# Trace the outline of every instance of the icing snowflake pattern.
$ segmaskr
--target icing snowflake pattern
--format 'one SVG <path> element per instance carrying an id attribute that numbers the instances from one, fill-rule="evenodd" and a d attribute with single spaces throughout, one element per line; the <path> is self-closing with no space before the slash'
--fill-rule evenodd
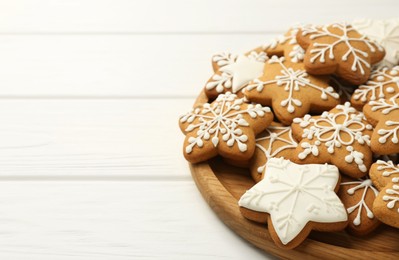
<path id="1" fill-rule="evenodd" d="M 370 146 L 370 136 L 362 133 L 366 129 L 371 130 L 372 126 L 363 122 L 364 121 L 364 117 L 363 113 L 357 112 L 355 108 L 351 107 L 349 102 L 347 102 L 343 105 L 337 105 L 336 108 L 340 111 L 336 113 L 327 112 L 323 112 L 321 116 L 315 117 L 308 115 L 306 115 L 303 119 L 299 118 L 294 119 L 294 123 L 299 124 L 301 128 L 305 128 L 301 137 L 311 140 L 316 139 L 313 145 L 307 142 L 301 143 L 301 147 L 305 149 L 298 154 L 298 158 L 302 160 L 306 158 L 310 154 L 316 156 L 319 154 L 318 147 L 323 144 L 327 149 L 328 153 L 333 154 L 336 147 L 347 146 L 346 149 L 348 154 L 345 158 L 346 163 L 350 163 L 355 162 L 361 172 L 367 172 L 367 167 L 363 162 L 364 156 L 361 152 L 354 150 L 352 145 L 356 141 L 360 144 L 365 144 Z M 345 141 L 340 134 L 344 134 L 349 138 Z M 344 121 L 340 123 L 336 120 L 344 118 Z"/>
<path id="2" fill-rule="evenodd" d="M 205 86 L 206 90 L 210 90 L 215 89 L 217 93 L 221 93 L 225 91 L 225 89 L 229 90 L 234 93 L 236 93 L 240 90 L 250 81 L 261 75 L 263 71 L 264 64 L 268 58 L 264 52 L 258 53 L 253 51 L 247 55 L 239 55 L 239 56 L 227 53 L 222 53 L 214 55 L 212 61 L 216 63 L 219 67 L 218 70 L 222 73 L 215 73 Z"/>
<path id="3" fill-rule="evenodd" d="M 311 51 L 312 56 L 309 61 L 313 63 L 318 60 L 321 63 L 325 63 L 327 57 L 332 60 L 335 59 L 334 48 L 343 43 L 348 49 L 342 57 L 342 61 L 347 61 L 351 55 L 353 58 L 353 62 L 351 66 L 351 71 L 359 71 L 363 76 L 365 73 L 364 67 L 370 69 L 371 65 L 366 59 L 369 55 L 368 53 L 357 48 L 352 44 L 361 42 L 365 44 L 370 52 L 372 53 L 376 52 L 377 47 L 379 51 L 383 51 L 383 48 L 374 41 L 370 40 L 364 36 L 358 38 L 350 37 L 348 33 L 356 30 L 344 23 L 337 23 L 330 25 L 321 27 L 309 26 L 302 29 L 302 34 L 305 36 L 310 34 L 310 39 L 312 40 L 324 37 L 332 37 L 336 40 L 331 43 L 325 43 L 315 42 Z M 328 29 L 330 27 L 339 29 L 342 33 L 342 35 L 333 33 Z"/>
<path id="4" fill-rule="evenodd" d="M 396 93 L 399 93 L 399 66 L 396 66 L 391 69 L 385 67 L 377 69 L 371 72 L 370 79 L 365 85 L 360 85 L 358 89 L 356 89 L 353 95 L 353 100 L 358 100 L 364 103 L 368 101 L 374 101 L 383 98 L 390 97 Z"/>
<path id="5" fill-rule="evenodd" d="M 383 200 L 387 202 L 387 206 L 389 209 L 393 209 L 395 206 L 397 201 L 398 203 L 399 201 L 399 185 L 394 184 L 392 187 L 392 188 L 385 189 L 385 194 L 387 194 L 383 196 Z M 399 207 L 397 210 L 399 214 Z"/>
<path id="6" fill-rule="evenodd" d="M 372 181 L 369 179 L 359 179 L 355 181 L 342 182 L 340 185 L 342 186 L 349 185 L 356 185 L 356 186 L 349 188 L 346 192 L 347 194 L 351 196 L 357 192 L 359 190 L 363 190 L 362 196 L 361 197 L 358 203 L 348 208 L 347 207 L 347 212 L 350 216 L 357 208 L 357 214 L 353 222 L 354 226 L 359 226 L 361 223 L 361 215 L 363 208 L 366 212 L 366 214 L 369 219 L 373 219 L 374 215 L 372 211 L 367 204 L 365 200 L 366 196 L 368 192 L 373 192 L 376 197 L 378 194 L 378 190 L 372 185 Z"/>
<path id="7" fill-rule="evenodd" d="M 334 191 L 339 178 L 339 173 L 337 168 L 333 165 L 321 164 L 298 165 L 282 158 L 271 158 L 267 163 L 267 176 L 244 194 L 239 201 L 239 206 L 256 211 L 269 213 L 275 230 L 282 243 L 286 245 L 298 235 L 309 221 L 328 223 L 347 221 L 347 214 L 344 206 Z"/>
<path id="8" fill-rule="evenodd" d="M 378 131 L 377 132 L 380 136 L 381 137 L 377 140 L 382 144 L 386 143 L 388 138 L 390 138 L 391 143 L 398 144 L 399 142 L 398 137 L 399 125 L 399 121 L 387 120 L 385 122 L 385 126 L 390 128 L 391 129 L 387 129 L 379 127 Z M 399 110 L 399 105 L 398 103 L 399 99 L 391 98 L 393 99 L 388 100 L 382 99 L 378 101 L 370 101 L 369 104 L 371 106 L 371 110 L 374 112 L 380 110 L 383 115 L 385 116 L 389 116 L 392 111 Z M 394 116 L 392 116 L 392 119 L 398 119 Z"/>
<path id="9" fill-rule="evenodd" d="M 266 162 L 271 158 L 275 157 L 277 154 L 286 149 L 289 149 L 297 147 L 297 143 L 294 139 L 292 135 L 291 127 L 287 126 L 270 126 L 264 131 L 267 132 L 267 136 L 256 138 L 256 148 L 261 150 L 266 159 Z M 265 171 L 266 163 L 257 168 L 257 173 L 261 174 Z M 283 142 L 285 144 L 273 150 L 273 144 L 277 141 Z M 269 141 L 268 142 L 266 147 L 260 143 L 265 140 Z M 288 133 L 288 138 L 281 137 L 284 135 Z"/>
<path id="10" fill-rule="evenodd" d="M 247 149 L 246 141 L 248 140 L 248 136 L 244 134 L 240 127 L 246 127 L 250 124 L 243 118 L 243 114 L 247 114 L 252 118 L 263 117 L 266 113 L 270 113 L 270 108 L 262 106 L 258 104 L 248 104 L 247 109 L 241 109 L 244 102 L 242 98 L 238 99 L 236 95 L 229 92 L 222 94 L 211 104 L 207 103 L 202 106 L 202 108 L 195 108 L 180 119 L 180 123 L 190 123 L 184 131 L 189 132 L 196 131 L 196 137 L 190 137 L 188 140 L 188 144 L 185 148 L 186 153 L 191 153 L 195 146 L 202 147 L 205 141 L 210 140 L 215 147 L 217 147 L 220 140 L 219 134 L 221 138 L 230 148 L 236 143 L 241 152 L 245 152 Z M 195 119 L 199 119 L 197 123 L 193 123 Z"/>
<path id="11" fill-rule="evenodd" d="M 392 161 L 388 161 L 378 160 L 377 163 L 378 167 L 377 168 L 378 171 L 383 171 L 382 174 L 383 177 L 391 177 L 391 175 L 394 175 L 399 174 L 399 166 L 395 166 Z M 394 182 L 399 182 L 399 177 L 393 177 L 392 180 Z"/>
<path id="12" fill-rule="evenodd" d="M 280 105 L 287 108 L 286 109 L 289 113 L 293 113 L 295 110 L 295 106 L 300 107 L 302 106 L 302 101 L 293 97 L 294 93 L 300 91 L 300 89 L 305 87 L 312 88 L 319 91 L 321 99 L 326 100 L 330 96 L 335 99 L 339 99 L 339 96 L 332 87 L 323 88 L 312 83 L 307 74 L 305 70 L 295 70 L 291 68 L 284 65 L 285 58 L 283 57 L 278 58 L 277 56 L 273 56 L 272 58 L 268 60 L 268 64 L 278 64 L 281 68 L 281 74 L 276 76 L 273 80 L 263 81 L 256 79 L 246 87 L 248 91 L 255 89 L 261 93 L 265 86 L 273 84 L 283 87 L 288 94 L 287 98 L 281 101 Z"/>

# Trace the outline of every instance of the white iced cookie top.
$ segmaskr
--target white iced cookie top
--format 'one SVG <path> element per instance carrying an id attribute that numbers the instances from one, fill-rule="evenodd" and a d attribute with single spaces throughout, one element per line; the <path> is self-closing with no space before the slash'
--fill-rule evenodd
<path id="1" fill-rule="evenodd" d="M 312 164 L 298 165 L 282 158 L 270 158 L 266 165 L 266 170 L 267 174 L 264 179 L 255 185 L 243 195 L 239 201 L 239 206 L 255 211 L 269 213 L 275 230 L 281 242 L 285 245 L 291 241 L 301 232 L 308 222 L 331 223 L 346 221 L 348 217 L 344 206 L 334 191 L 339 179 L 339 172 L 336 166 L 325 164 Z"/>

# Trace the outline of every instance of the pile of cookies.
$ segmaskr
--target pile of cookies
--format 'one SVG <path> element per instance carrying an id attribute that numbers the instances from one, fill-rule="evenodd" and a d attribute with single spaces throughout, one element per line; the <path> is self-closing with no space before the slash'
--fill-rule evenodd
<path id="1" fill-rule="evenodd" d="M 316 25 L 295 26 L 284 35 L 267 44 L 240 55 L 221 53 L 212 57 L 213 74 L 203 89 L 209 101 L 193 108 L 179 119 L 180 128 L 186 136 L 183 149 L 185 158 L 192 163 L 203 162 L 217 156 L 236 166 L 249 168 L 256 184 L 241 197 L 238 205 L 244 217 L 256 222 L 267 223 L 270 234 L 277 245 L 290 249 L 299 245 L 312 230 L 323 231 L 337 231 L 345 229 L 351 234 L 361 236 L 367 235 L 383 223 L 399 229 L 399 166 L 396 161 L 399 150 L 399 18 L 385 21 L 366 20 L 349 23 L 336 23 L 322 26 Z"/>

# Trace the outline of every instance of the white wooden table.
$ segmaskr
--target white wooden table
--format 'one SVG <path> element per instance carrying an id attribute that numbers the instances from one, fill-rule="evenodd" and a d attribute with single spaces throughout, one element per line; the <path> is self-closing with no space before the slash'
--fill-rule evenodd
<path id="1" fill-rule="evenodd" d="M 397 16 L 399 1 L 345 0 L 322 2 L 318 0 L 306 1 L 306 5 L 293 0 L 265 1 L 198 0 L 140 1 L 116 0 L 41 0 L 1 0 L 0 5 L 0 259 L 202 259 L 206 258 L 227 259 L 265 259 L 267 255 L 244 241 L 223 225 L 202 199 L 191 178 L 188 167 L 181 154 L 182 136 L 177 125 L 178 116 L 188 110 L 211 73 L 210 58 L 213 53 L 220 51 L 244 52 L 282 32 L 295 22 L 309 22 L 322 23 L 359 17 L 386 18 Z"/>

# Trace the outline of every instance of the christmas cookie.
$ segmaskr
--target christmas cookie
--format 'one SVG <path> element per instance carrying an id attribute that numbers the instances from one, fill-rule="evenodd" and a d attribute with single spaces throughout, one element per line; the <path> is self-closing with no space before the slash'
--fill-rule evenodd
<path id="1" fill-rule="evenodd" d="M 355 180 L 349 179 L 348 177 L 344 177 L 338 194 L 342 202 L 345 206 L 348 214 L 349 222 L 347 227 L 347 231 L 352 234 L 361 236 L 368 234 L 374 230 L 380 225 L 380 221 L 376 218 L 374 216 L 372 209 L 373 203 L 375 199 L 378 194 L 378 190 L 373 186 L 371 179 L 367 178 L 363 178 Z"/>
<path id="2" fill-rule="evenodd" d="M 273 107 L 273 111 L 278 120 L 286 125 L 291 124 L 292 120 L 297 117 L 301 117 L 310 112 L 319 113 L 332 108 L 339 103 L 339 96 L 329 84 L 329 77 L 312 76 L 305 71 L 303 63 L 294 63 L 289 61 L 284 57 L 273 56 L 266 63 L 263 75 L 259 78 L 249 83 L 244 92 L 245 96 L 248 100 Z"/>
<path id="3" fill-rule="evenodd" d="M 366 82 L 370 75 L 371 65 L 375 64 L 382 60 L 385 54 L 383 47 L 362 35 L 354 29 L 351 25 L 336 23 L 331 25 L 321 26 L 310 26 L 302 28 L 297 35 L 297 40 L 300 46 L 306 50 L 304 61 L 306 71 L 312 74 L 318 75 L 335 74 L 350 83 L 357 85 Z"/>
<path id="4" fill-rule="evenodd" d="M 382 155 L 387 155 L 392 154 L 399 153 L 399 141 L 398 137 L 399 127 L 399 97 L 394 97 L 390 99 L 381 99 L 377 101 L 371 101 L 364 107 L 363 111 L 366 117 L 371 124 L 375 126 L 375 129 L 371 137 L 371 150 L 375 153 Z"/>
<path id="5" fill-rule="evenodd" d="M 370 78 L 364 85 L 359 86 L 359 88 L 355 90 L 354 94 L 352 95 L 351 102 L 353 106 L 360 110 L 370 101 L 374 101 L 383 98 L 390 98 L 395 95 L 399 93 L 399 66 L 396 66 L 391 69 L 385 68 L 378 68 L 372 71 Z"/>
<path id="6" fill-rule="evenodd" d="M 399 64 L 399 18 L 384 20 L 379 20 L 367 19 L 357 20 L 352 23 L 353 27 L 361 33 L 365 35 L 369 38 L 377 42 L 385 48 L 386 54 L 384 59 L 380 65 L 383 66 L 385 65 L 390 67 Z"/>
<path id="7" fill-rule="evenodd" d="M 250 164 L 250 169 L 252 177 L 257 183 L 262 180 L 265 174 L 266 164 L 269 159 L 272 158 L 284 157 L 286 159 L 290 159 L 298 143 L 294 140 L 290 126 L 284 126 L 281 124 L 273 122 L 270 126 L 257 136 L 256 143 L 255 152 Z"/>
<path id="8" fill-rule="evenodd" d="M 336 165 L 342 173 L 355 178 L 360 178 L 366 175 L 372 162 L 372 153 L 370 147 L 370 137 L 372 133 L 372 126 L 366 120 L 363 113 L 357 111 L 355 108 L 351 107 L 349 101 L 342 105 L 338 105 L 329 112 L 324 112 L 319 116 L 315 116 L 307 115 L 303 118 L 295 118 L 292 127 L 293 135 L 300 143 L 296 149 L 294 158 L 292 160 L 297 163 L 303 164 L 314 163 L 330 163 Z"/>
<path id="9" fill-rule="evenodd" d="M 298 165 L 282 158 L 270 158 L 266 165 L 267 176 L 244 194 L 238 202 L 242 213 L 248 219 L 262 223 L 268 223 L 269 232 L 272 238 L 277 245 L 283 248 L 291 249 L 297 246 L 306 239 L 311 230 L 324 231 L 338 231 L 346 228 L 348 217 L 345 208 L 335 192 L 339 189 L 339 184 L 340 176 L 336 166 L 325 164 L 318 164 Z"/>
<path id="10" fill-rule="evenodd" d="M 376 217 L 382 222 L 386 224 L 394 227 L 399 228 L 399 165 L 394 165 L 392 161 L 385 162 L 385 161 L 380 160 L 373 164 L 370 170 L 370 177 L 375 185 L 380 191 L 379 195 L 378 195 L 373 204 L 373 211 Z"/>
<path id="11" fill-rule="evenodd" d="M 180 118 L 179 124 L 182 131 L 186 136 L 183 149 L 185 158 L 190 162 L 195 163 L 207 160 L 219 154 L 224 157 L 236 160 L 247 160 L 251 158 L 255 149 L 255 135 L 261 132 L 269 126 L 274 118 L 269 107 L 263 107 L 258 104 L 249 104 L 245 103 L 243 98 L 238 98 L 237 95 L 228 92 L 225 94 L 220 94 L 215 101 L 194 108 L 188 113 Z"/>
<path id="12" fill-rule="evenodd" d="M 250 81 L 262 75 L 265 62 L 268 58 L 264 52 L 256 53 L 258 52 L 251 52 L 246 55 L 234 55 L 230 53 L 223 53 L 214 55 L 212 59 L 212 63 L 214 74 L 208 81 L 205 86 L 204 91 L 208 98 L 212 100 L 216 98 L 221 93 L 231 92 L 234 93 L 239 93 L 248 83 Z"/>

